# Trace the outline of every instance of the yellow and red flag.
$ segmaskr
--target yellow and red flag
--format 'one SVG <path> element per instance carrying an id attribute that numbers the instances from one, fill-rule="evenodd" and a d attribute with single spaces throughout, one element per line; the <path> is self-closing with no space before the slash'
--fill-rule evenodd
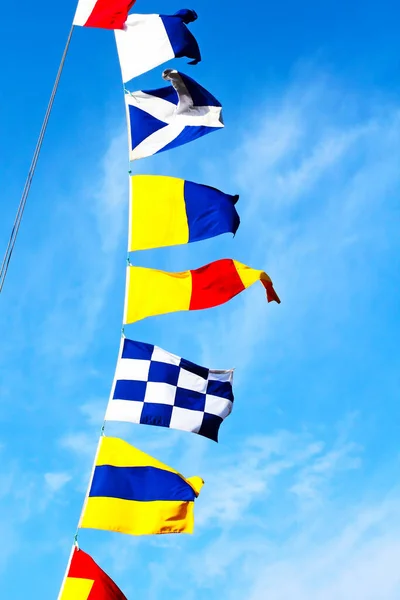
<path id="1" fill-rule="evenodd" d="M 124 324 L 129 324 L 148 317 L 179 311 L 206 309 L 220 305 L 228 301 L 259 280 L 265 288 L 268 302 L 275 301 L 280 302 L 269 276 L 263 271 L 253 269 L 235 260 L 229 259 L 221 259 L 195 270 L 175 273 L 134 266 L 128 266 L 124 317 Z"/>
<path id="2" fill-rule="evenodd" d="M 75 548 L 69 570 L 59 600 L 127 600 L 126 597 L 111 579 L 94 561 L 90 556 L 80 549 Z"/>

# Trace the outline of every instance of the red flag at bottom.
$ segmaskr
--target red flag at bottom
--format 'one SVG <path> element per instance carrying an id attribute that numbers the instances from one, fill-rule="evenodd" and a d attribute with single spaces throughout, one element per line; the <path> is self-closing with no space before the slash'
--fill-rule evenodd
<path id="1" fill-rule="evenodd" d="M 94 561 L 88 554 L 77 548 L 75 548 L 66 580 L 59 600 L 127 600 L 126 597 L 111 579 Z"/>

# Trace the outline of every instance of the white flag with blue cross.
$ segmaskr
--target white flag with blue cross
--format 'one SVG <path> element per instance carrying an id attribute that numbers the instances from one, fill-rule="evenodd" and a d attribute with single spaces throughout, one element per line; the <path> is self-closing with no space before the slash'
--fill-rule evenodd
<path id="1" fill-rule="evenodd" d="M 150 344 L 134 341 L 124 338 L 122 342 L 114 380 L 105 420 L 152 425 L 182 430 L 195 433 L 217 441 L 220 426 L 224 419 L 231 413 L 234 399 L 232 386 L 233 380 L 233 370 L 213 370 L 198 365 Z"/>

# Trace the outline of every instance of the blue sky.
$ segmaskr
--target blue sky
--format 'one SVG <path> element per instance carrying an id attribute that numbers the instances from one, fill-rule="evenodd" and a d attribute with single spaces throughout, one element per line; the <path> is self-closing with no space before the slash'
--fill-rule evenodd
<path id="1" fill-rule="evenodd" d="M 133 259 L 137 264 L 175 270 L 195 268 L 220 257 L 231 257 L 270 273 L 283 304 L 267 305 L 262 289 L 257 285 L 222 307 L 207 311 L 161 316 L 127 328 L 128 336 L 155 344 L 211 368 L 236 368 L 236 409 L 223 426 L 219 446 L 197 436 L 149 427 L 111 425 L 107 432 L 120 436 L 188 475 L 201 475 L 207 481 L 196 506 L 196 535 L 134 538 L 103 532 L 81 531 L 80 543 L 114 578 L 130 599 L 231 600 L 399 600 L 400 509 L 399 396 L 400 136 L 398 6 L 392 1 L 339 4 L 283 0 L 277 4 L 197 1 L 198 21 L 191 27 L 201 46 L 204 62 L 193 68 L 178 60 L 173 65 L 194 77 L 223 103 L 226 128 L 190 145 L 134 164 L 137 172 L 173 175 L 219 187 L 228 193 L 240 193 L 241 226 L 235 239 L 225 236 L 199 244 L 139 253 Z M 4 292 L 0 299 L 0 456 L 0 573 L 2 596 L 14 600 L 29 597 L 53 600 L 58 593 L 79 516 L 112 379 L 118 349 L 123 305 L 127 227 L 128 171 L 122 88 L 113 37 L 110 32 L 78 29 L 74 37 Z M 23 2 L 3 7 L 0 64 L 2 76 L 0 122 L 1 196 L 0 243 L 5 247 L 57 67 L 75 8 L 75 2 Z M 136 11 L 172 13 L 185 6 L 165 1 L 137 0 Z M 129 84 L 130 90 L 160 86 L 161 67 Z"/>

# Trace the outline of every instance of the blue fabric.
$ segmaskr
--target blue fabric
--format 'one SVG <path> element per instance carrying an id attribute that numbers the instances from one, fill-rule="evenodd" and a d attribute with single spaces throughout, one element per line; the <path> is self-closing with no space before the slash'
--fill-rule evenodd
<path id="1" fill-rule="evenodd" d="M 152 355 L 154 351 L 154 345 L 149 344 L 140 342 L 133 341 L 125 338 L 123 344 L 122 354 L 122 358 L 126 359 L 130 359 L 151 360 Z"/>
<path id="2" fill-rule="evenodd" d="M 230 232 L 235 234 L 240 224 L 240 219 L 235 207 L 238 197 L 226 194 L 214 188 L 187 181 L 185 181 L 184 188 L 184 195 L 189 231 L 189 242 L 199 241 Z"/>
<path id="3" fill-rule="evenodd" d="M 179 74 L 182 79 L 192 98 L 194 106 L 208 106 L 219 107 L 223 106 L 220 103 L 211 93 L 190 77 L 180 72 Z"/>
<path id="4" fill-rule="evenodd" d="M 179 475 L 153 467 L 117 467 L 105 465 L 103 466 L 96 466 L 89 496 L 94 497 L 106 497 L 145 502 L 158 501 L 176 501 L 189 502 L 195 500 L 196 495 L 192 487 Z"/>
<path id="5" fill-rule="evenodd" d="M 186 359 L 181 358 L 180 365 L 181 368 L 202 378 L 207 381 L 209 374 L 209 369 L 207 369 L 189 361 Z"/>
<path id="6" fill-rule="evenodd" d="M 232 386 L 229 382 L 225 382 L 210 380 L 207 386 L 207 394 L 228 399 L 228 400 L 233 401 L 234 399 L 232 390 Z"/>
<path id="7" fill-rule="evenodd" d="M 196 40 L 185 24 L 195 20 L 197 17 L 196 12 L 184 9 L 172 16 L 160 15 L 162 21 L 164 26 L 176 58 L 187 57 L 193 59 L 190 63 L 194 65 L 201 61 L 200 49 Z"/>
<path id="8" fill-rule="evenodd" d="M 184 408 L 190 410 L 204 411 L 205 409 L 206 395 L 202 393 L 192 390 L 188 390 L 183 388 L 177 387 L 175 396 L 175 400 L 174 405 L 180 408 Z"/>
<path id="9" fill-rule="evenodd" d="M 142 411 L 140 419 L 140 424 L 144 424 L 148 425 L 159 426 L 169 428 L 171 420 L 173 407 L 170 405 L 155 403 L 151 403 L 145 402 Z"/>
<path id="10" fill-rule="evenodd" d="M 205 413 L 203 419 L 201 427 L 198 433 L 203 436 L 218 442 L 219 429 L 221 424 L 223 421 L 221 417 L 207 413 Z"/>
<path id="11" fill-rule="evenodd" d="M 188 90 L 195 106 L 207 106 L 222 107 L 221 103 L 209 92 L 192 78 L 180 72 L 178 72 Z M 171 102 L 176 105 L 178 105 L 179 98 L 177 93 L 171 83 L 171 85 L 153 90 L 143 90 L 143 93 L 157 97 Z"/>
<path id="12" fill-rule="evenodd" d="M 190 9 L 179 9 L 174 15 L 175 17 L 179 17 L 181 18 L 183 22 L 187 24 L 195 21 L 198 17 L 197 13 L 194 10 Z"/>
<path id="13" fill-rule="evenodd" d="M 170 385 L 177 386 L 180 372 L 180 367 L 176 365 L 170 364 L 154 361 L 152 361 L 150 365 L 148 380 L 150 382 L 159 382 L 166 383 Z"/>
<path id="14" fill-rule="evenodd" d="M 178 101 L 177 94 L 175 90 L 172 86 L 166 86 L 153 90 L 143 90 L 143 93 L 160 98 L 161 99 L 165 100 L 177 105 Z"/>
<path id="15" fill-rule="evenodd" d="M 147 383 L 143 381 L 133 380 L 117 380 L 116 385 L 113 396 L 113 399 L 134 401 L 143 402 L 145 398 Z"/>
<path id="16" fill-rule="evenodd" d="M 131 140 L 131 150 L 135 148 L 148 137 L 155 132 L 167 126 L 166 123 L 133 106 L 129 105 L 129 116 Z"/>
<path id="17" fill-rule="evenodd" d="M 208 134 L 214 131 L 217 131 L 221 128 L 215 127 L 217 128 L 202 126 L 187 126 L 176 138 L 157 152 L 154 154 L 157 154 L 179 146 L 183 145 Z"/>

